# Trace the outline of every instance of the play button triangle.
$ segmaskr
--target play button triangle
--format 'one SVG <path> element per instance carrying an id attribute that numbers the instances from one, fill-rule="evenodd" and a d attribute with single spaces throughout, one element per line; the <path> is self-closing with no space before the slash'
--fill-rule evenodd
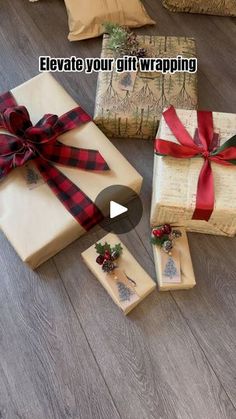
<path id="1" fill-rule="evenodd" d="M 128 208 L 125 207 L 121 205 L 114 201 L 110 201 L 110 218 L 114 218 L 128 211 Z"/>

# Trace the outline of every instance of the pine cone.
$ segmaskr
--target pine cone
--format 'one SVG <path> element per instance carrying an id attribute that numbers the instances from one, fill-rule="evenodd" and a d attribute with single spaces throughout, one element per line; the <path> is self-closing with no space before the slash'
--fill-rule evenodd
<path id="1" fill-rule="evenodd" d="M 176 238 L 180 238 L 182 235 L 181 231 L 179 230 L 173 230 L 172 233 L 175 239 Z"/>
<path id="2" fill-rule="evenodd" d="M 111 260 L 105 260 L 102 266 L 102 270 L 107 273 L 111 272 L 113 269 L 114 271 L 115 265 Z"/>
<path id="3" fill-rule="evenodd" d="M 146 57 L 147 51 L 145 48 L 138 48 L 137 52 L 137 56 L 138 58 L 142 58 Z"/>
<path id="4" fill-rule="evenodd" d="M 173 246 L 173 245 L 172 241 L 168 240 L 166 240 L 162 245 L 163 250 L 167 253 L 168 253 L 172 250 Z"/>

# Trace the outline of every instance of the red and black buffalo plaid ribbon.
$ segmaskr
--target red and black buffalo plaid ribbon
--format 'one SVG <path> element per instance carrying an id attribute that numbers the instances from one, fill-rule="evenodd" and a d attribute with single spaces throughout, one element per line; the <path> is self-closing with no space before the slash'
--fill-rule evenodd
<path id="1" fill-rule="evenodd" d="M 101 212 L 85 193 L 67 178 L 54 164 L 73 167 L 85 170 L 100 171 L 109 170 L 109 167 L 99 152 L 95 150 L 77 148 L 63 144 L 57 140 L 58 136 L 81 125 L 92 120 L 80 106 L 59 117 L 51 114 L 47 114 L 33 127 L 27 109 L 23 106 L 18 106 L 12 94 L 8 92 L 0 96 L 0 129 L 6 130 L 7 132 L 0 133 L 0 179 L 6 177 L 10 171 L 17 167 L 25 165 L 29 160 L 33 160 L 45 181 L 65 207 L 84 228 L 88 230 L 102 220 L 103 216 Z"/>

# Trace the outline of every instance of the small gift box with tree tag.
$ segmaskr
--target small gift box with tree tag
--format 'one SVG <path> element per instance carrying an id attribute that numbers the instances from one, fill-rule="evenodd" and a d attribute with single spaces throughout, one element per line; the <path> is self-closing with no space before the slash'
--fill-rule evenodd
<path id="1" fill-rule="evenodd" d="M 182 228 L 178 229 L 170 226 L 170 224 L 166 224 L 153 227 L 151 235 L 151 240 L 153 247 L 154 260 L 155 264 L 158 284 L 160 291 L 189 289 L 194 287 L 196 283 L 192 263 L 188 242 L 186 231 Z"/>
<path id="2" fill-rule="evenodd" d="M 135 259 L 124 244 L 120 242 L 119 238 L 115 234 L 109 233 L 100 241 L 82 253 L 82 257 L 87 266 L 104 287 L 114 301 L 126 315 L 149 294 L 155 289 L 156 284 Z"/>

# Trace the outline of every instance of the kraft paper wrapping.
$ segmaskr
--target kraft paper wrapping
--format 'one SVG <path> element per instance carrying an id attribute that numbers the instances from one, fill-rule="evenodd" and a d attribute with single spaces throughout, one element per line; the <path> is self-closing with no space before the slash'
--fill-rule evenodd
<path id="1" fill-rule="evenodd" d="M 13 170 L 0 185 L 0 227 L 7 237 L 23 261 L 27 262 L 31 267 L 35 268 L 62 249 L 86 232 L 69 213 L 46 184 L 40 179 L 40 175 L 35 172 L 33 162 L 24 167 Z M 60 166 L 60 170 L 77 185 L 94 201 L 98 194 L 106 187 L 118 184 L 130 187 L 134 191 L 139 193 L 143 179 L 96 126 L 92 121 L 74 130 L 60 136 L 59 140 L 64 143 L 78 147 L 95 149 L 99 150 L 107 162 L 111 170 L 107 172 L 92 172 Z M 18 104 L 26 106 L 30 114 L 32 122 L 35 123 L 46 113 L 61 115 L 78 105 L 56 80 L 48 73 L 44 73 L 11 90 Z"/>
<path id="2" fill-rule="evenodd" d="M 102 243 L 108 242 L 112 246 L 121 243 L 123 249 L 122 254 L 116 261 L 120 271 L 122 271 L 130 278 L 136 282 L 135 292 L 138 297 L 128 305 L 124 306 L 118 297 L 114 287 L 110 282 L 111 280 L 110 275 L 105 273 L 102 269 L 100 265 L 96 263 L 96 257 L 99 255 L 96 253 L 95 244 L 81 254 L 84 261 L 90 270 L 100 282 L 109 294 L 113 300 L 126 315 L 149 294 L 156 288 L 156 284 L 140 265 L 127 248 L 114 233 L 110 233 L 98 241 Z"/>
<path id="3" fill-rule="evenodd" d="M 235 0 L 197 0 L 199 1 L 193 0 L 163 0 L 163 5 L 168 9 L 174 12 L 184 12 L 197 13 L 217 15 L 228 16 L 236 16 L 236 4 Z"/>
<path id="4" fill-rule="evenodd" d="M 203 164 L 203 159 L 200 157 L 189 159 L 180 159 L 169 157 L 159 157 L 155 154 L 154 161 L 153 186 L 153 191 L 151 211 L 151 225 L 154 226 L 159 224 L 170 223 L 176 226 L 183 226 L 189 231 L 218 235 L 234 236 L 236 233 L 236 170 L 235 166 L 224 166 L 211 162 L 213 172 L 215 192 L 215 204 L 213 213 L 209 221 L 192 220 L 192 216 L 195 208 L 198 178 Z M 236 133 L 236 114 L 218 113 L 214 111 L 213 115 L 214 127 L 214 131 L 219 134 L 220 146 L 224 143 Z M 177 114 L 189 133 L 193 138 L 197 125 L 197 115 L 196 111 L 187 110 L 177 110 Z M 166 140 L 178 143 L 174 136 L 166 124 L 163 117 L 156 137 Z"/>
<path id="5" fill-rule="evenodd" d="M 193 288 L 196 284 L 195 277 L 193 269 L 192 261 L 189 248 L 187 235 L 185 229 L 181 228 L 182 237 L 175 240 L 174 246 L 174 250 L 179 256 L 180 265 L 181 281 L 179 284 L 175 283 L 165 283 L 163 280 L 163 275 L 162 256 L 163 250 L 159 246 L 153 245 L 153 252 L 158 284 L 160 291 L 177 290 L 181 290 Z"/>
<path id="6" fill-rule="evenodd" d="M 189 109 L 196 109 L 197 103 L 197 74 L 184 72 L 172 74 L 151 73 L 137 72 L 134 85 L 132 91 L 126 91 L 121 89 L 120 84 L 121 75 L 114 70 L 113 72 L 99 73 L 98 78 L 95 106 L 94 121 L 99 127 L 109 138 L 116 137 L 144 139 L 152 139 L 155 137 L 158 125 L 163 109 L 171 104 L 178 108 Z M 196 57 L 196 49 L 194 39 L 182 37 L 138 36 L 140 46 L 146 48 L 150 57 L 175 57 L 178 55 L 189 58 Z M 108 46 L 109 36 L 104 34 L 101 57 L 115 57 L 112 51 Z"/>

